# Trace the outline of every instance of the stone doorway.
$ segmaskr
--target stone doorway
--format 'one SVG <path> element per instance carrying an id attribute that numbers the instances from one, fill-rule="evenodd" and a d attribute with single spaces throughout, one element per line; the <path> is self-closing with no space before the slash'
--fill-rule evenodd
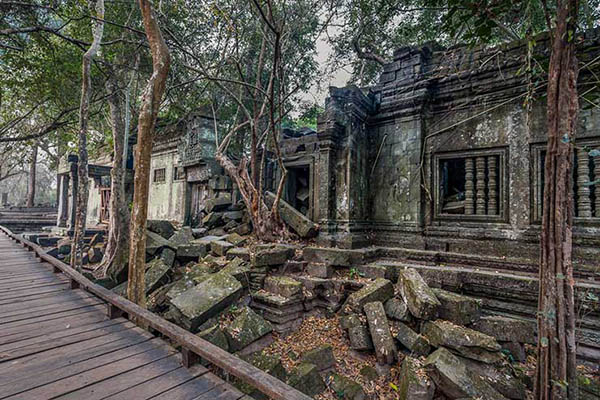
<path id="1" fill-rule="evenodd" d="M 191 199 L 190 206 L 190 223 L 193 227 L 197 225 L 201 222 L 202 216 L 202 211 L 204 210 L 206 201 L 209 197 L 209 188 L 207 182 L 195 182 L 190 184 Z"/>
<path id="2" fill-rule="evenodd" d="M 285 189 L 283 196 L 284 200 L 304 215 L 312 219 L 312 210 L 311 203 L 312 196 L 311 192 L 312 184 L 311 180 L 310 165 L 305 164 L 303 165 L 286 166 L 288 173 Z"/>

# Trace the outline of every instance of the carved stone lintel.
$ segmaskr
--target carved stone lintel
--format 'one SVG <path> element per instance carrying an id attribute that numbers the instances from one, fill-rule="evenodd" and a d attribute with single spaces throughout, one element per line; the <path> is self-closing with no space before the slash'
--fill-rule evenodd
<path id="1" fill-rule="evenodd" d="M 466 158 L 465 161 L 465 215 L 472 215 L 475 213 L 474 192 L 474 167 L 473 158 Z"/>
<path id="2" fill-rule="evenodd" d="M 497 160 L 496 156 L 491 156 L 487 157 L 488 179 L 488 202 L 487 215 L 498 215 L 498 200 L 497 177 Z"/>
<path id="3" fill-rule="evenodd" d="M 486 215 L 486 201 L 485 186 L 486 188 L 485 179 L 485 157 L 481 156 L 475 158 L 476 170 L 476 215 Z"/>
<path id="4" fill-rule="evenodd" d="M 578 149 L 577 154 L 577 191 L 578 195 L 577 202 L 577 216 L 581 218 L 588 218 L 592 217 L 591 201 L 589 183 L 590 179 L 589 162 L 589 157 L 588 152 L 584 149 Z"/>

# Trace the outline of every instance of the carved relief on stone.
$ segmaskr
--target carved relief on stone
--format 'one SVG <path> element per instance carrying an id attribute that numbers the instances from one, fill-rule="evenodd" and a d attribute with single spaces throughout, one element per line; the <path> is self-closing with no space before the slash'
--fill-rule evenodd
<path id="1" fill-rule="evenodd" d="M 590 192 L 589 183 L 590 179 L 589 162 L 589 157 L 588 152 L 584 149 L 578 149 L 577 154 L 577 192 L 578 196 L 577 201 L 577 216 L 583 218 L 590 218 L 592 214 Z"/>
<path id="2" fill-rule="evenodd" d="M 480 156 L 476 158 L 475 164 L 476 168 L 476 215 L 486 215 L 486 195 L 485 190 L 486 186 L 485 179 L 485 169 L 486 165 L 485 158 L 486 157 Z"/>
<path id="3" fill-rule="evenodd" d="M 496 156 L 489 156 L 487 165 L 488 171 L 488 215 L 498 215 L 498 203 L 497 180 L 497 161 Z"/>
<path id="4" fill-rule="evenodd" d="M 474 192 L 474 167 L 473 158 L 466 158 L 465 161 L 465 215 L 472 215 L 475 213 Z"/>

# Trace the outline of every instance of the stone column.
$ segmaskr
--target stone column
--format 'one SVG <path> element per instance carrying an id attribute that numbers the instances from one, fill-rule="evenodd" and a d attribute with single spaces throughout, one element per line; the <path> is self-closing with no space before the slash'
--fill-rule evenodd
<path id="1" fill-rule="evenodd" d="M 70 174 L 71 187 L 70 200 L 70 207 L 68 220 L 69 222 L 68 226 L 70 229 L 74 229 L 76 216 L 77 200 L 78 182 L 77 167 L 77 163 L 71 163 Z"/>
<path id="2" fill-rule="evenodd" d="M 316 220 L 323 221 L 333 219 L 333 202 L 335 195 L 335 146 L 332 141 L 325 141 L 320 143 L 318 169 L 319 179 L 318 200 L 318 219 Z"/>
<path id="3" fill-rule="evenodd" d="M 476 163 L 476 215 L 485 215 L 486 213 L 485 186 L 486 188 L 485 179 L 485 157 L 481 156 L 476 158 L 475 165 Z"/>
<path id="4" fill-rule="evenodd" d="M 473 158 L 466 158 L 465 161 L 465 215 L 472 215 L 475 213 L 474 190 L 474 167 Z"/>
<path id="5" fill-rule="evenodd" d="M 591 203 L 589 183 L 589 157 L 588 152 L 584 149 L 577 149 L 577 185 L 578 189 L 577 208 L 577 216 L 583 218 L 588 218 L 592 217 Z"/>
<path id="6" fill-rule="evenodd" d="M 596 218 L 600 218 L 600 184 L 596 184 L 595 189 L 595 216 Z M 594 158 L 594 180 L 596 181 L 600 180 L 600 156 Z"/>
<path id="7" fill-rule="evenodd" d="M 497 179 L 497 171 L 496 173 L 497 161 L 496 156 L 490 156 L 487 158 L 488 178 L 488 200 L 487 215 L 498 215 L 498 202 Z"/>
<path id="8" fill-rule="evenodd" d="M 68 197 L 69 191 L 69 176 L 65 174 L 66 175 L 59 175 L 59 195 L 58 204 L 57 227 L 67 227 L 68 211 L 68 207 L 69 201 Z"/>

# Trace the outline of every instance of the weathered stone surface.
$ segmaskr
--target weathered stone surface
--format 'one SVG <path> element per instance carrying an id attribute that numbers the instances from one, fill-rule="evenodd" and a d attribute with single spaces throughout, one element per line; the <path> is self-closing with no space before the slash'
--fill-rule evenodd
<path id="1" fill-rule="evenodd" d="M 251 256 L 251 262 L 253 266 L 270 266 L 284 264 L 289 259 L 293 258 L 295 251 L 295 247 L 284 245 L 261 245 L 256 247 L 255 252 Z"/>
<path id="2" fill-rule="evenodd" d="M 365 365 L 365 366 L 361 368 L 360 373 L 363 378 L 368 381 L 371 381 L 376 380 L 379 378 L 379 374 L 376 368 L 373 368 L 373 367 L 369 365 Z"/>
<path id="3" fill-rule="evenodd" d="M 414 331 L 409 327 L 402 323 L 398 323 L 396 327 L 398 331 L 396 338 L 401 344 L 413 353 L 420 356 L 427 356 L 431 351 L 431 347 L 428 340 L 423 336 Z"/>
<path id="4" fill-rule="evenodd" d="M 170 242 L 158 234 L 147 230 L 146 233 L 146 253 L 150 255 L 155 255 L 160 250 L 165 247 L 173 247 Z"/>
<path id="5" fill-rule="evenodd" d="M 225 330 L 231 352 L 235 352 L 240 350 L 269 333 L 272 332 L 272 327 L 270 323 L 265 320 L 259 315 L 248 307 L 244 307 L 239 314 L 229 326 Z"/>
<path id="6" fill-rule="evenodd" d="M 501 347 L 493 337 L 468 328 L 456 325 L 448 321 L 438 320 L 436 321 L 429 321 L 425 323 L 422 329 L 422 334 L 429 340 L 430 344 L 437 347 L 442 346 L 446 347 L 465 357 L 488 363 L 497 363 L 502 361 Z"/>
<path id="7" fill-rule="evenodd" d="M 148 230 L 155 233 L 161 235 L 164 239 L 168 239 L 176 232 L 171 222 L 164 220 L 147 220 L 146 226 Z"/>
<path id="8" fill-rule="evenodd" d="M 285 382 L 287 378 L 287 373 L 281 362 L 280 358 L 275 356 L 265 354 L 261 352 L 257 352 L 241 357 L 241 358 L 256 367 L 264 371 L 280 380 Z M 238 379 L 234 379 L 233 384 L 241 391 L 250 395 L 252 400 L 268 400 L 268 396 L 264 395 L 253 386 Z"/>
<path id="9" fill-rule="evenodd" d="M 173 284 L 168 284 L 162 286 L 155 290 L 147 296 L 147 300 L 146 305 L 147 309 L 153 312 L 159 312 L 164 311 L 168 305 L 167 303 L 169 299 L 166 295 L 171 288 Z"/>
<path id="10" fill-rule="evenodd" d="M 237 247 L 229 250 L 226 255 L 227 259 L 233 259 L 237 257 L 245 261 L 250 261 L 250 253 L 248 248 L 241 247 Z"/>
<path id="11" fill-rule="evenodd" d="M 406 302 L 411 314 L 420 319 L 434 319 L 438 317 L 439 308 L 441 305 L 435 295 L 416 270 L 412 268 L 399 271 L 398 284 L 399 290 Z"/>
<path id="12" fill-rule="evenodd" d="M 211 242 L 211 251 L 215 254 L 219 256 L 225 256 L 228 251 L 235 246 L 229 242 L 223 241 L 218 240 L 216 241 Z"/>
<path id="13" fill-rule="evenodd" d="M 369 330 L 366 326 L 358 325 L 348 329 L 348 334 L 350 343 L 350 347 L 354 350 L 363 351 L 373 350 L 373 344 Z"/>
<path id="14" fill-rule="evenodd" d="M 194 238 L 198 239 L 206 235 L 207 231 L 207 229 L 205 228 L 193 228 L 192 231 Z"/>
<path id="15" fill-rule="evenodd" d="M 236 233 L 242 236 L 250 234 L 252 231 L 252 225 L 249 223 L 243 223 L 233 230 Z"/>
<path id="16" fill-rule="evenodd" d="M 288 384 L 293 387 L 309 396 L 315 396 L 325 390 L 326 386 L 322 378 L 319 373 L 318 369 L 314 364 L 302 363 L 291 371 L 288 381 Z"/>
<path id="17" fill-rule="evenodd" d="M 243 217 L 243 212 L 241 211 L 227 211 L 229 212 L 224 212 L 222 217 L 224 222 L 237 221 L 241 221 Z"/>
<path id="18" fill-rule="evenodd" d="M 301 357 L 301 362 L 311 363 L 317 366 L 319 371 L 323 371 L 334 367 L 336 362 L 333 353 L 333 349 L 331 345 L 327 345 L 315 348 L 305 353 Z"/>
<path id="19" fill-rule="evenodd" d="M 229 234 L 225 237 L 225 241 L 229 242 L 235 246 L 243 246 L 247 239 L 246 237 L 243 237 L 238 234 L 234 232 L 234 233 Z"/>
<path id="20" fill-rule="evenodd" d="M 248 287 L 249 281 L 249 275 L 250 269 L 248 265 L 243 260 L 239 258 L 235 258 L 228 263 L 225 267 L 218 272 L 228 274 L 232 276 L 240 282 L 244 288 Z"/>
<path id="21" fill-rule="evenodd" d="M 202 225 L 208 229 L 210 229 L 218 225 L 222 222 L 222 213 L 213 212 L 209 212 L 202 220 Z"/>
<path id="22" fill-rule="evenodd" d="M 435 390 L 435 385 L 431 379 L 427 376 L 422 364 L 418 359 L 408 356 L 403 359 L 400 375 L 400 381 L 398 385 L 398 392 L 399 400 L 432 400 Z"/>
<path id="23" fill-rule="evenodd" d="M 489 400 L 505 400 L 506 398 L 496 390 L 476 371 L 469 370 L 459 357 L 455 356 L 451 352 L 444 348 L 439 348 L 426 359 L 424 365 L 429 375 L 434 381 L 438 390 L 451 399 L 474 398 L 479 398 Z"/>
<path id="24" fill-rule="evenodd" d="M 336 373 L 332 373 L 329 378 L 329 385 L 337 395 L 337 398 L 347 400 L 362 400 L 366 399 L 366 395 L 361 385 L 354 381 L 342 375 Z"/>
<path id="25" fill-rule="evenodd" d="M 208 249 L 208 243 L 198 241 L 194 241 L 186 244 L 179 245 L 177 248 L 177 252 L 176 254 L 178 258 L 187 259 L 198 259 L 203 257 L 207 255 Z"/>
<path id="26" fill-rule="evenodd" d="M 397 356 L 397 351 L 396 346 L 392 337 L 385 311 L 382 303 L 378 301 L 364 304 L 364 311 L 366 315 L 371 336 L 377 358 L 378 363 L 383 364 L 392 364 Z"/>
<path id="27" fill-rule="evenodd" d="M 395 297 L 393 297 L 384 303 L 384 306 L 387 316 L 392 319 L 405 322 L 409 322 L 411 319 L 411 317 L 406 304 L 403 300 Z"/>
<path id="28" fill-rule="evenodd" d="M 197 335 L 203 339 L 217 346 L 226 351 L 229 351 L 229 344 L 227 338 L 223 332 L 218 325 L 216 325 L 209 328 L 198 333 Z"/>
<path id="29" fill-rule="evenodd" d="M 198 326 L 227 307 L 238 298 L 242 290 L 242 286 L 236 279 L 229 275 L 225 274 L 214 274 L 209 278 L 192 288 L 187 290 L 172 300 L 171 302 L 180 315 L 178 317 L 180 324 L 189 330 L 195 331 Z"/>
<path id="30" fill-rule="evenodd" d="M 437 288 L 431 288 L 441 305 L 439 308 L 439 318 L 450 321 L 460 325 L 468 325 L 478 320 L 481 314 L 481 301 Z"/>
<path id="31" fill-rule="evenodd" d="M 349 267 L 361 265 L 365 262 L 365 252 L 358 250 L 353 250 L 333 248 L 313 247 L 305 247 L 303 250 L 303 259 L 308 262 L 323 263 L 334 266 L 338 266 Z"/>
<path id="32" fill-rule="evenodd" d="M 506 351 L 514 361 L 521 362 L 525 362 L 527 357 L 523 343 L 517 342 L 499 342 L 502 348 L 502 351 Z"/>
<path id="33" fill-rule="evenodd" d="M 227 209 L 231 204 L 231 200 L 230 196 L 221 196 L 214 198 L 210 199 L 205 202 L 205 210 L 209 213 L 216 211 L 222 211 Z"/>
<path id="34" fill-rule="evenodd" d="M 334 270 L 332 266 L 327 264 L 321 263 L 309 263 L 306 268 L 306 271 L 309 275 L 314 277 L 327 279 L 332 277 Z"/>
<path id="35" fill-rule="evenodd" d="M 184 245 L 189 243 L 195 239 L 192 230 L 190 226 L 184 226 L 176 232 L 169 240 L 173 246 L 178 247 L 176 246 Z"/>
<path id="36" fill-rule="evenodd" d="M 171 267 L 165 264 L 163 260 L 159 258 L 153 260 L 146 265 L 145 280 L 145 288 L 146 294 L 150 293 L 157 289 L 164 280 Z"/>
<path id="37" fill-rule="evenodd" d="M 488 383 L 501 394 L 509 399 L 522 400 L 526 399 L 526 388 L 524 384 L 512 374 L 512 370 L 507 366 L 505 365 L 498 367 L 466 358 L 460 357 L 459 358 L 465 365 L 467 369 L 477 374 L 487 380 Z"/>
<path id="38" fill-rule="evenodd" d="M 186 268 L 186 270 L 181 279 L 178 280 L 172 284 L 169 290 L 166 294 L 169 300 L 174 299 L 187 290 L 193 288 L 193 287 L 209 278 L 212 274 L 211 270 L 208 266 L 199 264 L 194 266 L 190 268 Z"/>
<path id="39" fill-rule="evenodd" d="M 536 328 L 535 323 L 530 321 L 502 316 L 485 316 L 472 325 L 472 329 L 482 332 L 495 338 L 500 341 L 513 341 L 522 343 L 535 344 L 536 340 L 535 330 Z"/>
<path id="40" fill-rule="evenodd" d="M 283 276 L 270 276 L 265 279 L 264 286 L 264 290 L 271 293 L 287 298 L 297 298 L 302 296 L 302 283 L 292 278 Z"/>
<path id="41" fill-rule="evenodd" d="M 319 228 L 318 225 L 313 222 L 281 198 L 279 201 L 279 212 L 282 219 L 287 224 L 302 238 L 310 238 L 316 236 Z M 266 192 L 266 198 L 265 198 L 269 205 L 272 205 L 275 199 L 275 195 L 270 192 Z"/>
<path id="42" fill-rule="evenodd" d="M 352 314 L 342 315 L 339 320 L 340 321 L 340 325 L 343 329 L 347 330 L 353 327 L 362 325 L 361 324 L 361 322 L 357 314 L 351 313 Z"/>
<path id="43" fill-rule="evenodd" d="M 162 249 L 161 253 L 160 258 L 167 266 L 172 267 L 175 260 L 176 253 L 173 249 L 166 247 Z"/>
<path id="44" fill-rule="evenodd" d="M 362 313 L 364 305 L 371 302 L 385 302 L 394 296 L 394 289 L 392 284 L 389 280 L 380 278 L 368 284 L 361 289 L 349 295 L 346 303 L 346 307 L 355 312 Z"/>

